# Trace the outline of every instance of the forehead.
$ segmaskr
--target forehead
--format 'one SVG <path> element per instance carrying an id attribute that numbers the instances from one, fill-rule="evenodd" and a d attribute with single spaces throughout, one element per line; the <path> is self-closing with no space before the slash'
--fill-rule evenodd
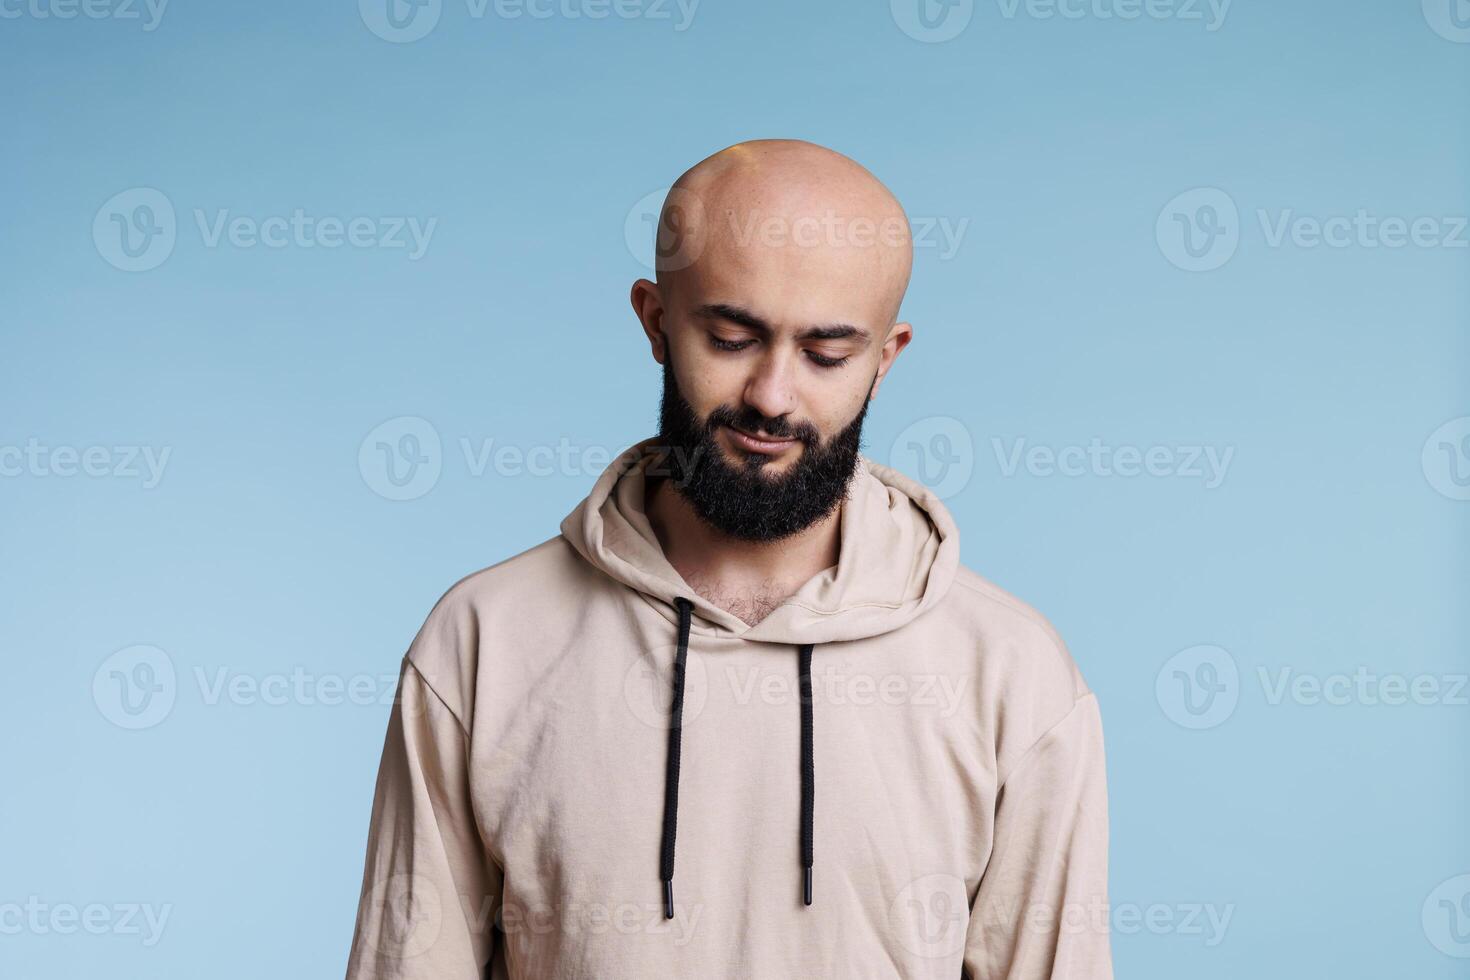
<path id="1" fill-rule="evenodd" d="M 867 327 L 880 335 L 894 313 L 895 238 L 908 233 L 906 226 L 882 219 L 816 214 L 797 216 L 732 211 L 708 215 L 697 260 L 680 274 L 680 290 L 691 307 L 719 301 L 749 309 L 778 328 L 841 321 Z"/>

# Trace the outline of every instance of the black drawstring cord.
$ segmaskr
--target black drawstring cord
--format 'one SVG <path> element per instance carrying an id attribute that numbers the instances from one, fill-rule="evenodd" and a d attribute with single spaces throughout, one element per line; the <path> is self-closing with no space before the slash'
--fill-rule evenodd
<path id="1" fill-rule="evenodd" d="M 666 920 L 674 917 L 672 882 L 674 866 L 685 676 L 693 603 L 685 597 L 676 597 L 674 601 L 679 614 L 678 641 L 673 671 L 660 868 L 664 899 L 664 913 Z M 804 644 L 799 647 L 798 654 L 801 730 L 800 762 L 801 780 L 801 807 L 800 846 L 803 871 L 803 903 L 809 907 L 813 902 L 814 826 L 814 735 L 811 666 L 814 644 Z"/>
<path id="2" fill-rule="evenodd" d="M 804 870 L 803 895 L 804 904 L 810 906 L 813 901 L 814 750 L 813 741 L 813 701 L 810 675 L 813 649 L 813 644 L 804 644 L 799 649 L 799 678 L 801 705 L 801 741 L 800 760 L 802 784 L 801 797 L 802 808 L 800 833 L 801 855 Z"/>
<path id="3" fill-rule="evenodd" d="M 674 600 L 679 614 L 678 643 L 673 672 L 671 713 L 666 772 L 665 801 L 662 832 L 660 874 L 663 885 L 665 919 L 672 919 L 674 915 L 672 885 L 674 867 L 678 788 L 682 734 L 682 721 L 686 663 L 693 602 L 679 596 Z"/>

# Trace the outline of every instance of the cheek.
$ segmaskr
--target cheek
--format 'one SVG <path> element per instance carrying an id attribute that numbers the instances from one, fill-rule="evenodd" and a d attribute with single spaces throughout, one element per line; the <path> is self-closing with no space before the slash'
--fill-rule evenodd
<path id="1" fill-rule="evenodd" d="M 821 428 L 824 438 L 830 439 L 849 426 L 863 409 L 870 386 L 865 384 L 856 394 L 846 390 L 839 396 L 842 403 L 834 409 L 824 410 L 816 420 L 816 424 Z"/>
<path id="2" fill-rule="evenodd" d="M 705 350 L 677 350 L 675 377 L 681 394 L 702 419 L 706 417 L 711 410 L 722 403 L 739 407 L 742 380 L 734 372 L 723 368 Z"/>

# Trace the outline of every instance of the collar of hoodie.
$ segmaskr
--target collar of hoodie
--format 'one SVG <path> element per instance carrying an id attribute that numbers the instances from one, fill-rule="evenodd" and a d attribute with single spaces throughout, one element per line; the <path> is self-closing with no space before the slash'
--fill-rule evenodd
<path id="1" fill-rule="evenodd" d="M 590 565 L 637 593 L 675 628 L 680 618 L 674 599 L 683 597 L 691 603 L 691 633 L 795 645 L 831 643 L 880 635 L 903 626 L 942 600 L 953 582 L 959 563 L 959 535 L 955 522 L 941 501 L 925 485 L 861 455 L 839 517 L 840 543 L 838 564 L 816 575 L 757 624 L 750 626 L 694 591 L 667 560 L 645 512 L 646 468 L 657 455 L 657 437 L 650 437 L 625 450 L 604 470 L 591 491 L 561 523 L 561 532 Z"/>

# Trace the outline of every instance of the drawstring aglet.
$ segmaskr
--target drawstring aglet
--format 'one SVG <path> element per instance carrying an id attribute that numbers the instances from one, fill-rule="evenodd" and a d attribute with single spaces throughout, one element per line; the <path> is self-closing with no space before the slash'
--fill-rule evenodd
<path id="1" fill-rule="evenodd" d="M 809 906 L 813 904 L 813 870 L 810 866 L 804 869 L 804 905 Z"/>
<path id="2" fill-rule="evenodd" d="M 664 915 L 665 919 L 673 919 L 674 915 L 672 885 L 672 880 L 666 880 L 663 882 L 664 888 Z"/>

